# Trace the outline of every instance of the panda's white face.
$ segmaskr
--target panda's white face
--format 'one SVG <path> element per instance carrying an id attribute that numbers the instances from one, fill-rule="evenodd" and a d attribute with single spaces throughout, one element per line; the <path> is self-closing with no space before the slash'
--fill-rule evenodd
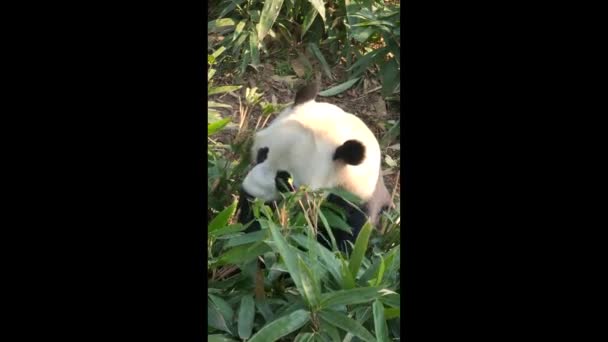
<path id="1" fill-rule="evenodd" d="M 374 194 L 380 175 L 380 148 L 376 138 L 366 125 L 357 117 L 344 111 L 332 104 L 308 101 L 286 109 L 266 128 L 256 133 L 252 150 L 253 157 L 259 161 L 247 175 L 243 183 L 244 190 L 252 196 L 268 201 L 279 199 L 279 194 L 276 188 L 275 177 L 279 171 L 285 171 L 292 175 L 294 186 L 306 185 L 314 190 L 322 188 L 342 187 L 358 196 L 365 201 L 369 200 Z M 348 141 L 356 141 L 363 149 L 363 155 L 355 162 L 346 162 L 336 157 L 338 151 Z M 357 154 L 349 149 L 345 155 Z M 265 151 L 263 157 L 259 158 L 260 151 Z"/>

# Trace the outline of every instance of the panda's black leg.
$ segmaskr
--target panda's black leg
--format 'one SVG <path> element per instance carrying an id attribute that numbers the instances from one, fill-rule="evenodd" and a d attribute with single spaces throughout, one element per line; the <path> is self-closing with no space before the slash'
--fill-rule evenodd
<path id="1" fill-rule="evenodd" d="M 365 214 L 340 197 L 330 193 L 326 201 L 340 207 L 344 211 L 346 218 L 346 222 L 351 228 L 351 234 L 342 230 L 336 229 L 331 229 L 340 251 L 347 253 L 351 253 L 351 247 L 350 243 L 354 244 L 361 229 L 368 219 Z M 319 236 L 318 240 L 323 246 L 330 248 L 324 238 Z M 320 235 L 324 236 L 322 232 Z"/>
<path id="2" fill-rule="evenodd" d="M 261 228 L 254 216 L 250 201 L 254 198 L 248 194 L 242 189 L 239 194 L 239 201 L 237 207 L 239 214 L 238 219 L 238 223 L 245 224 L 252 222 L 249 227 L 244 231 L 247 233 L 257 231 Z"/>

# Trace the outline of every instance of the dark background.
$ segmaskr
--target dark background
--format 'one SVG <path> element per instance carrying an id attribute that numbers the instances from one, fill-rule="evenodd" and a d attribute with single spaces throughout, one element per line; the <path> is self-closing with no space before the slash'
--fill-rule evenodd
<path id="1" fill-rule="evenodd" d="M 18 275 L 5 276 L 12 320 L 20 321 L 19 336 L 86 340 L 99 337 L 112 339 L 194 341 L 205 337 L 205 279 L 204 168 L 206 77 L 206 3 L 117 2 L 94 5 L 34 6 L 6 11 L 15 17 L 5 42 L 10 45 L 6 96 L 14 102 L 3 114 L 24 128 L 4 146 L 17 161 L 4 163 L 16 170 L 5 181 L 14 193 L 6 207 L 15 217 L 7 220 L 5 244 L 16 249 L 5 259 Z M 568 177 L 563 175 L 564 165 L 576 163 L 577 152 L 564 149 L 564 139 L 577 140 L 557 127 L 559 114 L 577 105 L 570 90 L 578 85 L 567 78 L 572 64 L 567 54 L 577 43 L 565 34 L 573 24 L 547 9 L 490 4 L 409 2 L 403 4 L 402 118 L 404 122 L 404 195 L 402 317 L 407 341 L 434 341 L 441 337 L 485 341 L 507 336 L 514 338 L 558 336 L 580 332 L 569 322 L 581 312 L 568 306 L 578 298 L 566 282 L 578 276 L 569 260 L 575 244 L 569 235 L 570 210 L 564 204 Z M 17 124 L 6 122 L 4 129 L 11 132 Z M 14 204 L 26 206 L 23 212 L 11 209 Z"/>

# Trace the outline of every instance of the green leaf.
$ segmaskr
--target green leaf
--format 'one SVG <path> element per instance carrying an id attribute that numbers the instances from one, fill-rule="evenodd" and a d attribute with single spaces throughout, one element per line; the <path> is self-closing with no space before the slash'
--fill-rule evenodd
<path id="1" fill-rule="evenodd" d="M 334 96 L 347 90 L 360 80 L 360 76 L 356 78 L 352 79 L 333 87 L 320 92 L 319 93 L 318 95 L 321 96 L 325 97 Z"/>
<path id="2" fill-rule="evenodd" d="M 314 21 L 318 13 L 319 12 L 313 8 L 315 7 L 310 7 L 308 13 L 304 16 L 304 20 L 302 26 L 301 38 L 303 38 L 306 32 L 307 32 Z"/>
<path id="3" fill-rule="evenodd" d="M 279 253 L 283 259 L 288 270 L 290 275 L 299 291 L 303 294 L 305 293 L 300 275 L 300 269 L 298 266 L 297 256 L 292 250 L 274 222 L 268 220 L 268 225 L 275 243 Z"/>
<path id="4" fill-rule="evenodd" d="M 233 41 L 242 33 L 244 28 L 245 28 L 246 23 L 245 21 L 241 21 L 236 25 L 233 37 Z"/>
<path id="5" fill-rule="evenodd" d="M 255 302 L 256 307 L 265 320 L 265 322 L 269 322 L 273 320 L 274 319 L 274 315 L 267 300 L 265 299 L 256 299 Z"/>
<path id="6" fill-rule="evenodd" d="M 370 235 L 373 227 L 369 221 L 362 227 L 356 240 L 355 245 L 349 263 L 349 269 L 354 278 L 356 276 L 360 267 L 368 245 Z"/>
<path id="7" fill-rule="evenodd" d="M 226 320 L 223 316 L 220 311 L 214 303 L 208 300 L 208 326 L 212 327 L 216 329 L 224 331 L 233 334 L 228 327 Z"/>
<path id="8" fill-rule="evenodd" d="M 377 342 L 373 335 L 358 322 L 341 313 L 329 310 L 324 310 L 318 313 L 321 319 L 328 323 L 344 330 L 361 339 L 365 341 L 372 342 Z"/>
<path id="9" fill-rule="evenodd" d="M 332 228 L 336 228 L 352 234 L 352 229 L 344 219 L 332 211 L 328 209 L 323 210 L 323 208 L 321 211 L 324 215 L 328 223 Z"/>
<path id="10" fill-rule="evenodd" d="M 277 319 L 266 325 L 255 334 L 248 342 L 272 342 L 295 331 L 305 325 L 310 319 L 310 312 L 303 310 L 298 310 L 286 316 Z"/>
<path id="11" fill-rule="evenodd" d="M 400 294 L 396 293 L 392 293 L 386 295 L 381 298 L 381 300 L 383 303 L 395 308 L 400 308 Z"/>
<path id="12" fill-rule="evenodd" d="M 232 109 L 232 106 L 225 104 L 220 103 L 213 101 L 208 101 L 207 105 L 209 109 L 210 108 L 225 108 Z"/>
<path id="13" fill-rule="evenodd" d="M 283 0 L 268 0 L 264 1 L 264 5 L 260 17 L 260 21 L 257 26 L 258 34 L 258 41 L 262 42 L 265 36 L 266 36 L 273 25 L 279 13 L 283 3 Z"/>
<path id="14" fill-rule="evenodd" d="M 209 96 L 217 94 L 231 92 L 239 89 L 243 86 L 221 86 L 217 87 L 212 87 L 209 89 L 208 90 L 208 96 Z"/>
<path id="15" fill-rule="evenodd" d="M 311 270 L 301 258 L 298 258 L 298 264 L 301 270 L 301 275 L 302 287 L 307 298 L 312 307 L 316 307 L 318 303 L 321 296 L 320 282 L 317 281 Z"/>
<path id="16" fill-rule="evenodd" d="M 251 244 L 243 245 L 233 248 L 222 254 L 219 258 L 217 265 L 219 266 L 227 264 L 242 264 L 256 259 L 258 256 L 272 250 L 267 244 L 259 242 Z"/>
<path id="17" fill-rule="evenodd" d="M 338 250 L 337 244 L 330 225 L 329 224 L 322 210 L 319 210 L 318 214 L 325 228 L 326 232 L 329 237 L 332 246 L 334 250 Z"/>
<path id="18" fill-rule="evenodd" d="M 379 286 L 381 284 L 383 276 L 384 276 L 385 268 L 386 267 L 385 262 L 381 254 L 380 257 L 381 260 L 377 275 L 376 276 L 376 281 L 375 286 Z"/>
<path id="19" fill-rule="evenodd" d="M 329 336 L 331 340 L 331 342 L 341 342 L 340 335 L 337 328 L 334 326 L 323 321 L 322 322 L 321 327 L 321 331 Z"/>
<path id="20" fill-rule="evenodd" d="M 332 274 L 336 281 L 341 281 L 341 272 L 340 274 L 341 267 L 340 263 L 336 256 L 332 253 L 326 248 L 315 240 L 309 239 L 305 236 L 300 234 L 298 235 L 292 235 L 291 238 L 297 242 L 301 246 L 308 249 L 316 248 L 318 257 L 320 258 L 321 262 L 329 271 Z"/>
<path id="21" fill-rule="evenodd" d="M 208 225 L 208 232 L 210 233 L 223 227 L 227 226 L 228 222 L 233 215 L 236 210 L 237 204 L 236 200 L 231 205 L 220 212 Z M 209 129 L 209 134 L 211 134 L 211 128 L 212 124 Z"/>
<path id="22" fill-rule="evenodd" d="M 236 340 L 232 339 L 220 334 L 216 334 L 212 335 L 208 335 L 207 340 L 209 342 L 237 342 Z"/>
<path id="23" fill-rule="evenodd" d="M 216 59 L 226 50 L 226 48 L 222 46 L 219 48 L 214 52 L 213 52 L 212 56 Z"/>
<path id="24" fill-rule="evenodd" d="M 365 287 L 363 288 L 357 288 L 345 290 L 333 291 L 322 295 L 321 300 L 321 307 L 325 308 L 340 305 L 351 305 L 365 303 L 379 298 L 383 295 L 380 291 L 382 287 Z"/>
<path id="25" fill-rule="evenodd" d="M 216 306 L 226 320 L 228 322 L 232 321 L 234 316 L 234 313 L 230 305 L 223 299 L 222 298 L 212 294 L 208 294 L 208 296 Z"/>
<path id="26" fill-rule="evenodd" d="M 322 18 L 324 23 L 325 23 L 326 19 L 325 12 L 325 5 L 323 0 L 309 0 L 309 1 Z"/>
<path id="27" fill-rule="evenodd" d="M 253 327 L 253 323 L 255 314 L 255 304 L 252 295 L 248 294 L 242 297 L 238 315 L 238 333 L 240 338 L 244 339 L 248 339 L 251 335 Z"/>
<path id="28" fill-rule="evenodd" d="M 385 319 L 388 320 L 395 318 L 400 316 L 400 308 L 385 308 L 384 311 Z"/>
<path id="29" fill-rule="evenodd" d="M 234 237 L 229 239 L 224 246 L 226 248 L 231 247 L 263 241 L 265 239 L 267 231 L 263 230 L 245 234 L 240 236 Z"/>
<path id="30" fill-rule="evenodd" d="M 221 18 L 233 11 L 236 7 L 236 6 L 241 4 L 244 0 L 229 0 L 227 4 L 222 4 L 217 7 L 219 8 L 223 8 L 223 10 L 219 13 L 218 17 Z"/>
<path id="31" fill-rule="evenodd" d="M 225 235 L 236 233 L 241 231 L 245 229 L 244 225 L 240 223 L 236 223 L 238 224 L 232 224 L 222 228 L 213 231 L 208 233 L 208 237 L 211 237 L 216 238 Z"/>
<path id="32" fill-rule="evenodd" d="M 383 64 L 380 69 L 380 76 L 382 83 L 382 95 L 385 96 L 391 95 L 395 90 L 400 81 L 399 72 L 397 62 L 394 58 L 389 61 Z"/>
<path id="33" fill-rule="evenodd" d="M 349 270 L 347 262 L 344 259 L 340 258 L 341 266 L 341 271 L 342 287 L 346 289 L 351 289 L 355 287 L 356 286 L 355 281 L 353 276 Z"/>
<path id="34" fill-rule="evenodd" d="M 215 32 L 220 30 L 220 28 L 235 26 L 235 22 L 233 19 L 227 18 L 223 18 L 219 19 L 208 22 L 208 31 L 211 32 Z"/>
<path id="35" fill-rule="evenodd" d="M 254 66 L 256 66 L 260 64 L 259 50 L 258 47 L 258 37 L 254 29 L 250 33 L 249 45 L 250 47 L 251 61 Z"/>
<path id="36" fill-rule="evenodd" d="M 306 333 L 300 333 L 295 337 L 294 342 L 310 342 L 314 341 L 314 334 L 309 332 L 304 332 Z"/>
<path id="37" fill-rule="evenodd" d="M 232 53 L 235 54 L 238 52 L 240 47 L 244 42 L 248 36 L 246 33 L 242 33 L 244 34 L 240 34 L 235 43 L 233 44 Z"/>
<path id="38" fill-rule="evenodd" d="M 373 304 L 374 326 L 377 342 L 389 342 L 388 329 L 385 318 L 384 313 L 384 307 L 380 301 L 376 300 Z"/>
<path id="39" fill-rule="evenodd" d="M 358 76 L 362 74 L 367 70 L 368 70 L 370 66 L 374 64 L 378 58 L 384 56 L 387 50 L 386 48 L 380 48 L 382 49 L 373 50 L 367 53 L 361 57 L 357 59 L 355 63 L 346 70 L 353 71 L 353 76 Z"/>
<path id="40" fill-rule="evenodd" d="M 384 148 L 390 145 L 394 140 L 394 139 L 400 135 L 400 120 L 398 120 L 389 130 L 382 138 L 380 143 L 383 148 Z"/>
<path id="41" fill-rule="evenodd" d="M 330 68 L 326 60 L 320 50 L 317 44 L 312 43 L 308 45 L 313 54 L 319 61 L 325 74 L 329 79 L 333 79 L 333 77 L 331 73 Z"/>
<path id="42" fill-rule="evenodd" d="M 208 72 L 208 81 L 210 81 L 213 77 L 215 75 L 216 69 L 210 68 Z"/>

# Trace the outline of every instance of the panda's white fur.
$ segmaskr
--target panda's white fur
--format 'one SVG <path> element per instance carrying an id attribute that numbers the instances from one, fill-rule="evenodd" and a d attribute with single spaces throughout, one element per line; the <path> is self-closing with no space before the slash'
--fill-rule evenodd
<path id="1" fill-rule="evenodd" d="M 285 109 L 268 127 L 258 132 L 255 136 L 252 151 L 254 161 L 259 150 L 268 147 L 267 159 L 257 165 L 248 173 L 242 185 L 250 195 L 268 201 L 276 200 L 279 196 L 275 184 L 275 176 L 278 171 L 286 171 L 290 173 L 296 187 L 306 185 L 314 190 L 322 188 L 341 187 L 358 196 L 364 202 L 368 202 L 379 193 L 386 198 L 387 191 L 380 174 L 381 164 L 381 150 L 376 137 L 362 120 L 332 104 L 317 102 L 313 99 Z M 349 140 L 358 140 L 365 148 L 365 157 L 359 165 L 350 165 L 341 160 L 332 160 L 336 149 Z"/>

